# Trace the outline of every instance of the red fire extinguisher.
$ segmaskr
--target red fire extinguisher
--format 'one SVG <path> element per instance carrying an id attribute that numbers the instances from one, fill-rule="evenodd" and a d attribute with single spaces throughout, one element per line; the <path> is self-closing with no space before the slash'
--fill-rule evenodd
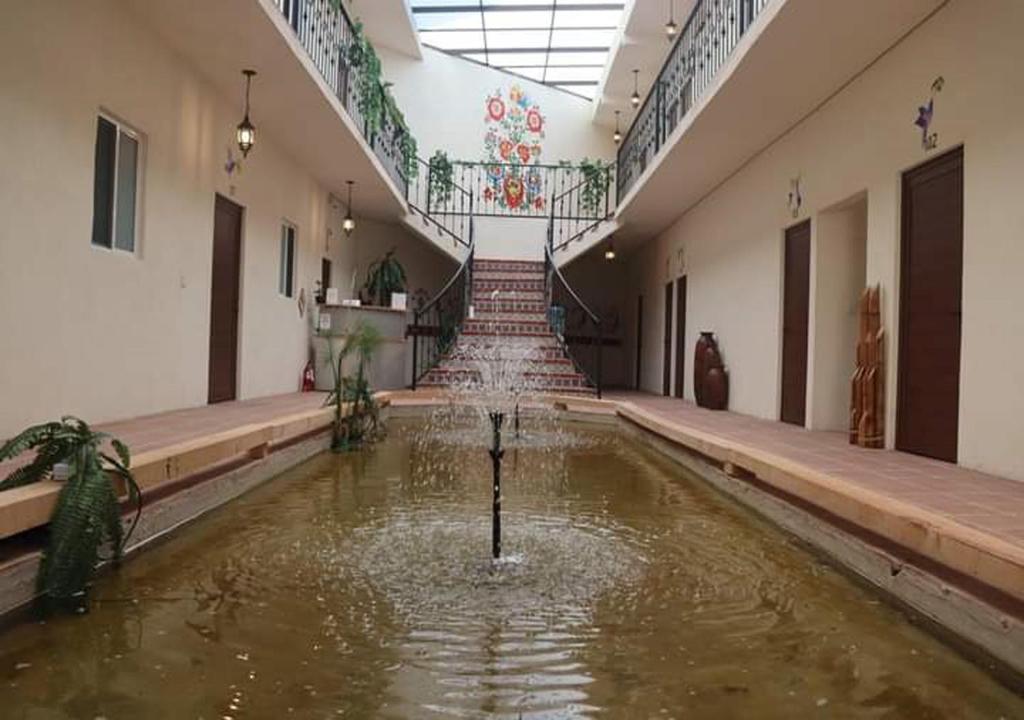
<path id="1" fill-rule="evenodd" d="M 309 392 L 315 390 L 315 373 L 313 365 L 310 360 L 305 367 L 302 377 L 302 392 Z"/>

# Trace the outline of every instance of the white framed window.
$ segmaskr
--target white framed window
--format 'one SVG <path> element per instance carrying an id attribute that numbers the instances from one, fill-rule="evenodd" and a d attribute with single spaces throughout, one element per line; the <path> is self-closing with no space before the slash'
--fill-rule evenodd
<path id="1" fill-rule="evenodd" d="M 279 291 L 281 295 L 290 298 L 294 295 L 295 260 L 297 231 L 296 227 L 285 221 L 282 225 L 280 244 Z"/>
<path id="2" fill-rule="evenodd" d="M 140 168 L 141 162 L 141 135 L 133 129 L 107 115 L 99 114 L 97 124 L 94 175 L 94 210 L 91 242 L 94 246 L 134 253 L 136 249 Z"/>

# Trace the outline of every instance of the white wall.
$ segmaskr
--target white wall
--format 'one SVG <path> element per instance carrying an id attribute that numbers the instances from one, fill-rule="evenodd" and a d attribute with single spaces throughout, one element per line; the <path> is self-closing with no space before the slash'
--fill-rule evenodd
<path id="1" fill-rule="evenodd" d="M 1019 228 L 1024 227 L 1024 203 L 1020 202 L 1021 169 L 1024 165 L 1024 101 L 1019 70 L 1024 64 L 1024 47 L 1018 35 L 1024 24 L 1024 4 L 1014 0 L 953 0 L 818 110 L 750 162 L 631 259 L 632 298 L 642 291 L 646 301 L 644 389 L 661 392 L 662 284 L 679 273 L 678 252 L 683 249 L 690 296 L 686 346 L 691 353 L 699 331 L 712 330 L 718 334 L 731 376 L 730 409 L 770 419 L 778 418 L 782 240 L 784 228 L 794 223 L 786 203 L 791 178 L 802 177 L 803 203 L 798 219 L 811 218 L 816 229 L 820 212 L 861 193 L 867 198 L 866 283 L 883 285 L 883 322 L 888 335 L 887 442 L 892 446 L 895 416 L 900 181 L 902 172 L 962 143 L 965 148 L 965 214 L 959 458 L 963 465 L 1024 480 L 1024 456 L 1019 451 L 1024 394 L 1018 359 L 1024 355 L 1024 288 L 1017 277 L 1024 260 Z M 938 149 L 926 153 L 913 123 L 937 76 L 944 76 L 946 86 L 937 96 L 932 130 L 938 133 Z M 693 398 L 688 377 L 686 397 Z"/>
<path id="2" fill-rule="evenodd" d="M 858 301 L 866 283 L 867 207 L 866 198 L 860 198 L 819 214 L 812 226 L 808 376 L 807 399 L 807 425 L 810 429 L 844 431 L 849 428 L 850 384 L 856 361 L 856 347 L 859 329 Z"/>
<path id="3" fill-rule="evenodd" d="M 6 437 L 29 423 L 71 412 L 96 422 L 206 403 L 214 201 L 217 192 L 244 206 L 238 388 L 240 398 L 295 391 L 308 355 L 308 309 L 324 252 L 334 260 L 336 272 L 352 264 L 357 251 L 336 232 L 328 239 L 328 192 L 280 150 L 264 132 L 241 173 L 229 178 L 223 167 L 239 116 L 238 97 L 224 98 L 116 1 L 68 2 L 20 3 L 7 9 L 0 31 L 0 215 L 5 219 L 0 234 L 0 435 Z M 131 256 L 90 245 L 96 121 L 101 108 L 119 117 L 145 134 L 137 253 Z M 298 227 L 296 298 L 278 294 L 279 234 L 283 219 Z M 307 316 L 299 317 L 297 288 L 306 288 Z M 360 247 L 374 256 L 369 230 L 360 229 Z M 420 252 L 406 247 L 414 275 Z M 387 245 L 403 243 L 390 236 Z"/>

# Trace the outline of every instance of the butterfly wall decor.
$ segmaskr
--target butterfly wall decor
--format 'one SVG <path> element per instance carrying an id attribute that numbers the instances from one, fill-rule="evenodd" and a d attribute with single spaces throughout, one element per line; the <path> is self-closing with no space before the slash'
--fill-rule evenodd
<path id="1" fill-rule="evenodd" d="M 928 133 L 934 116 L 935 102 L 935 95 L 942 91 L 944 84 L 944 78 L 940 76 L 932 83 L 931 90 L 931 95 L 927 103 L 918 108 L 918 115 L 913 124 L 921 129 L 922 137 L 921 141 L 922 147 L 926 152 L 935 149 L 938 144 L 938 133 Z"/>

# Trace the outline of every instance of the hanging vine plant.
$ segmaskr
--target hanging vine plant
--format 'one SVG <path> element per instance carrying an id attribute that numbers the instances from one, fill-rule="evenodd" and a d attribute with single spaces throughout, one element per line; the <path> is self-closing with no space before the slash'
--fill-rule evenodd
<path id="1" fill-rule="evenodd" d="M 438 149 L 429 161 L 429 187 L 430 205 L 436 209 L 442 209 L 448 205 L 452 198 L 454 187 L 452 163 L 445 152 Z"/>
<path id="2" fill-rule="evenodd" d="M 582 209 L 586 212 L 592 214 L 598 212 L 605 200 L 609 186 L 611 164 L 598 159 L 592 161 L 587 157 L 580 163 L 579 169 L 583 177 L 583 181 L 580 191 L 580 201 Z"/>
<path id="3" fill-rule="evenodd" d="M 394 130 L 394 137 L 390 139 L 396 142 L 401 155 L 400 166 L 406 180 L 418 176 L 417 144 L 390 90 L 390 86 L 382 81 L 382 65 L 374 48 L 365 35 L 362 23 L 354 23 L 351 40 L 346 49 L 348 63 L 354 70 L 357 107 L 364 120 L 367 137 L 371 137 L 381 131 L 385 115 L 390 119 Z"/>

